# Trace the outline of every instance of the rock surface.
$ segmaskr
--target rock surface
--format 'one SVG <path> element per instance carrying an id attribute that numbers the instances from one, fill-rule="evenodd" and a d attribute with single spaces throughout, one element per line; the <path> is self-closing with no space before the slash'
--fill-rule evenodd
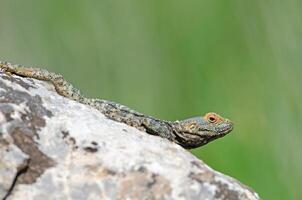
<path id="1" fill-rule="evenodd" d="M 140 200 L 173 199 L 245 199 L 253 200 L 259 198 L 256 193 L 236 180 L 213 170 L 186 150 L 179 146 L 159 137 L 146 134 L 124 124 L 107 119 L 97 110 L 62 97 L 57 94 L 51 84 L 37 80 L 15 76 L 10 76 L 0 73 L 0 199 L 19 200 L 26 199 L 45 200 L 50 199 L 63 200 L 67 199 L 74 200 L 115 199 L 119 200 L 126 199 Z"/>

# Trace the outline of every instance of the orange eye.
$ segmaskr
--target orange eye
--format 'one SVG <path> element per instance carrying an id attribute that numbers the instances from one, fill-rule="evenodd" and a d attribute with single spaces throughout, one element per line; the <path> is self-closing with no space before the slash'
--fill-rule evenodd
<path id="1" fill-rule="evenodd" d="M 216 123 L 223 120 L 224 119 L 215 113 L 207 113 L 204 118 L 206 120 L 211 123 Z"/>
<path id="2" fill-rule="evenodd" d="M 215 123 L 217 120 L 218 119 L 213 116 L 209 116 L 211 117 L 208 117 L 208 121 L 212 123 Z"/>

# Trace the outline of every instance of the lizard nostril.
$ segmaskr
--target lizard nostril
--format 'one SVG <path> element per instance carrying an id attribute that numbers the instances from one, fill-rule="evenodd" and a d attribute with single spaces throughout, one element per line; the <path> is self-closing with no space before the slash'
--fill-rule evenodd
<path id="1" fill-rule="evenodd" d="M 231 120 L 227 119 L 226 118 L 226 122 L 232 125 L 234 125 L 234 124 Z"/>

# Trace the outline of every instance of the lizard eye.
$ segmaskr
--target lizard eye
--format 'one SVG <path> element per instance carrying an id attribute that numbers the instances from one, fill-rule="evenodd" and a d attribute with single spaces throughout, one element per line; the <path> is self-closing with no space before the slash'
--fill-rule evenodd
<path id="1" fill-rule="evenodd" d="M 216 118 L 214 117 L 210 117 L 208 118 L 209 122 L 214 123 L 216 120 Z"/>
<path id="2" fill-rule="evenodd" d="M 212 123 L 216 123 L 219 119 L 215 114 L 211 113 L 210 112 L 207 116 L 206 114 L 206 118 L 208 122 Z"/>

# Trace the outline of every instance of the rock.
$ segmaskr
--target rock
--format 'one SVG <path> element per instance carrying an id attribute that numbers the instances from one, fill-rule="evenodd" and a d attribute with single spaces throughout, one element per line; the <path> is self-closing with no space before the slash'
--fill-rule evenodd
<path id="1" fill-rule="evenodd" d="M 215 171 L 181 147 L 165 139 L 147 134 L 124 124 L 107 119 L 103 114 L 92 108 L 65 98 L 57 94 L 51 84 L 47 82 L 0 73 L 0 198 L 9 200 L 32 199 L 40 200 L 55 199 L 89 200 L 100 199 L 136 199 L 141 200 L 170 199 L 247 199 L 251 200 L 260 199 L 256 193 L 236 180 L 232 178 Z"/>

